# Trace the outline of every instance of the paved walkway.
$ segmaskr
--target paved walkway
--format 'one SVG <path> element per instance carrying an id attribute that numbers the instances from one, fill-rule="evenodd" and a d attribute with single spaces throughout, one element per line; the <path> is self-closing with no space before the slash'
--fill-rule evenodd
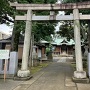
<path id="1" fill-rule="evenodd" d="M 90 86 L 89 84 L 84 84 L 85 85 L 81 84 L 75 84 L 72 80 L 71 78 L 73 74 L 73 71 L 70 65 L 66 63 L 54 62 L 48 66 L 40 71 L 38 73 L 34 74 L 33 78 L 27 81 L 17 81 L 9 80 L 7 79 L 5 83 L 4 81 L 0 79 L 0 90 L 84 90 L 90 90 Z M 86 88 L 84 89 L 83 88 L 84 85 Z M 88 85 L 88 89 L 86 89 L 87 88 L 87 85 Z"/>
<path id="2" fill-rule="evenodd" d="M 75 82 L 74 84 L 71 80 L 71 76 L 72 70 L 69 65 L 68 65 L 64 63 L 54 63 L 48 66 L 48 67 L 44 69 L 44 71 L 38 79 L 33 83 L 29 86 L 27 90 L 76 90 L 76 87 Z"/>

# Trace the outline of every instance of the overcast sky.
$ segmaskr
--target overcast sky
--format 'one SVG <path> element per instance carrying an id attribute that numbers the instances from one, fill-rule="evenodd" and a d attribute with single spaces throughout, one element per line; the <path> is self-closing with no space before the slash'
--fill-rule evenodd
<path id="1" fill-rule="evenodd" d="M 0 24 L 0 31 L 6 33 L 7 34 L 11 34 L 13 29 L 11 26 L 7 26 L 6 24 Z"/>

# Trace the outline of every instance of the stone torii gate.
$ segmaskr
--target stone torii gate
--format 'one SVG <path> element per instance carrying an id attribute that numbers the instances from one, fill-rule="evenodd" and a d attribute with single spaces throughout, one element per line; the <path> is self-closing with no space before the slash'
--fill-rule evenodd
<path id="1" fill-rule="evenodd" d="M 86 78 L 86 73 L 83 69 L 82 59 L 81 50 L 81 46 L 80 31 L 80 24 L 79 20 L 88 20 L 90 19 L 90 15 L 85 15 L 79 14 L 79 10 L 82 9 L 90 9 L 90 2 L 84 2 L 82 3 L 74 3 L 70 4 L 72 3 L 64 4 L 22 4 L 10 3 L 11 6 L 16 7 L 17 10 L 21 10 L 28 11 L 26 12 L 28 13 L 23 16 L 17 16 L 16 15 L 15 20 L 25 20 L 26 22 L 25 36 L 24 43 L 23 53 L 22 60 L 22 65 L 21 70 L 19 70 L 17 74 L 19 78 L 20 77 L 26 77 L 30 76 L 30 71 L 28 69 L 28 59 L 29 53 L 30 41 L 31 35 L 32 21 L 45 21 L 50 20 L 48 21 L 52 20 L 50 21 L 57 20 L 55 21 L 66 20 L 73 20 L 74 22 L 74 32 L 75 44 L 75 48 L 76 64 L 76 71 L 74 71 L 74 77 L 77 78 Z M 50 11 L 50 15 L 46 16 L 39 16 L 33 15 L 33 9 L 34 11 L 37 10 L 35 11 L 40 10 L 46 10 Z M 54 11 L 61 11 L 64 10 L 73 10 L 73 14 L 69 15 L 62 15 L 64 16 L 55 15 Z"/>

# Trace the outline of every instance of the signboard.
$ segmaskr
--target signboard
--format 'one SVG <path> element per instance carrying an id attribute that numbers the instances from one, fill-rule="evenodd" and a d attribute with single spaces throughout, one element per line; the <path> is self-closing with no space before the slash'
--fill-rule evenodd
<path id="1" fill-rule="evenodd" d="M 9 59 L 9 50 L 0 50 L 0 59 Z"/>
<path id="2" fill-rule="evenodd" d="M 0 50 L 0 57 L 1 61 L 3 59 L 9 59 L 9 50 Z M 4 82 L 6 77 L 6 72 L 8 63 L 9 62 L 5 60 L 4 67 Z"/>

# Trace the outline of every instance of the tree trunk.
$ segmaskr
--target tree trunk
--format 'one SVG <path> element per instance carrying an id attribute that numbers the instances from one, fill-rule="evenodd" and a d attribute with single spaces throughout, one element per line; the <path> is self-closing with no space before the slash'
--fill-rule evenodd
<path id="1" fill-rule="evenodd" d="M 11 51 L 18 51 L 18 47 L 19 41 L 20 31 L 18 31 L 16 30 L 16 26 L 17 22 L 15 20 L 14 24 L 14 28 L 12 33 L 11 46 Z"/>
<path id="2" fill-rule="evenodd" d="M 15 20 L 14 25 L 14 27 L 12 33 L 11 44 L 11 51 L 14 51 L 14 44 L 15 32 L 16 26 L 15 28 L 16 22 Z"/>
<path id="3" fill-rule="evenodd" d="M 14 51 L 18 51 L 18 47 L 19 41 L 20 31 L 16 31 L 15 33 L 14 44 Z"/>

